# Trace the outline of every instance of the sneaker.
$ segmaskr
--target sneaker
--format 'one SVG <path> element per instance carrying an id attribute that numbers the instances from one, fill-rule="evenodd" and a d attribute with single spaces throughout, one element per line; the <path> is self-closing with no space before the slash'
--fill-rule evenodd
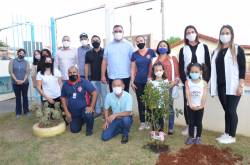
<path id="1" fill-rule="evenodd" d="M 183 134 L 181 135 L 187 136 L 188 135 L 188 131 L 189 127 L 187 125 L 185 129 L 182 130 L 184 131 L 180 132 Z"/>
<path id="2" fill-rule="evenodd" d="M 149 130 L 151 127 L 150 128 L 150 124 L 151 123 L 147 122 L 145 124 L 145 129 Z"/>
<path id="3" fill-rule="evenodd" d="M 16 115 L 16 119 L 22 118 L 21 117 L 21 115 Z"/>
<path id="4" fill-rule="evenodd" d="M 192 137 L 188 137 L 186 140 L 185 144 L 188 145 L 190 145 L 194 144 L 194 139 Z"/>
<path id="5" fill-rule="evenodd" d="M 171 129 L 168 130 L 168 135 L 173 135 L 174 133 L 175 132 Z"/>
<path id="6" fill-rule="evenodd" d="M 194 140 L 194 144 L 198 145 L 202 144 L 201 138 L 199 137 L 198 137 Z"/>
<path id="7" fill-rule="evenodd" d="M 140 125 L 139 130 L 141 130 L 145 129 L 145 123 L 143 121 Z"/>
<path id="8" fill-rule="evenodd" d="M 122 144 L 126 144 L 127 143 L 129 139 L 128 136 L 123 135 L 121 141 Z"/>
<path id="9" fill-rule="evenodd" d="M 94 133 L 92 131 L 90 132 L 86 132 L 86 136 L 90 136 Z"/>
<path id="10" fill-rule="evenodd" d="M 236 142 L 236 138 L 235 137 L 227 136 L 229 137 L 219 140 L 219 143 L 224 144 L 231 144 Z"/>
<path id="11" fill-rule="evenodd" d="M 219 141 L 223 139 L 228 138 L 229 134 L 225 133 L 221 135 L 221 136 L 215 139 L 218 141 Z"/>

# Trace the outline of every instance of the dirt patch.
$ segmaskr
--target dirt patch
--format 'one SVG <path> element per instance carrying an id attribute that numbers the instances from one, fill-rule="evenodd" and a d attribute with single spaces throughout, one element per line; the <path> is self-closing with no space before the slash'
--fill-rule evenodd
<path id="1" fill-rule="evenodd" d="M 189 147 L 181 149 L 181 150 L 174 154 L 165 153 L 161 153 L 157 162 L 156 165 L 184 165 L 182 164 L 189 165 L 237 165 L 241 165 L 242 163 L 243 158 L 242 156 L 233 154 L 231 148 L 219 149 L 214 146 L 210 145 L 193 145 Z"/>

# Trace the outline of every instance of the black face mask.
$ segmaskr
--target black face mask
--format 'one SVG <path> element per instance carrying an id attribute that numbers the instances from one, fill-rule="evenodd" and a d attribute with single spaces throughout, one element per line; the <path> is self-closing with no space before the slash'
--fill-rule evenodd
<path id="1" fill-rule="evenodd" d="M 69 79 L 71 82 L 75 82 L 78 78 L 78 75 L 71 75 L 70 74 Z"/>
<path id="2" fill-rule="evenodd" d="M 138 45 L 137 43 L 137 47 L 140 49 L 143 49 L 145 47 L 145 43 L 140 43 Z"/>
<path id="3" fill-rule="evenodd" d="M 52 67 L 52 63 L 46 63 L 44 64 L 45 68 L 51 68 Z"/>
<path id="4" fill-rule="evenodd" d="M 100 44 L 99 42 L 95 41 L 93 43 L 92 41 L 92 46 L 95 48 L 99 48 Z"/>

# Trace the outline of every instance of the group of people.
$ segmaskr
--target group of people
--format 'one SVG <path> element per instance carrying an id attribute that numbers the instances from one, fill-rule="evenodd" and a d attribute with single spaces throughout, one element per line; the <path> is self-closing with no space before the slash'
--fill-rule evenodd
<path id="1" fill-rule="evenodd" d="M 171 54 L 171 48 L 168 42 L 164 40 L 160 41 L 155 50 L 146 47 L 146 41 L 144 37 L 140 35 L 136 37 L 135 42 L 137 49 L 135 49 L 131 43 L 124 38 L 124 28 L 120 25 L 115 25 L 113 28 L 114 39 L 105 48 L 101 48 L 101 38 L 94 34 L 90 40 L 91 44 L 90 46 L 88 35 L 84 33 L 80 35 L 81 46 L 77 50 L 70 47 L 70 37 L 65 35 L 62 39 L 62 47 L 53 59 L 50 51 L 46 49 L 34 51 L 32 68 L 24 58 L 26 51 L 22 49 L 17 50 L 17 58 L 11 61 L 9 65 L 9 70 L 12 80 L 13 87 L 16 97 L 16 118 L 20 117 L 23 109 L 24 114 L 29 116 L 27 92 L 28 90 L 30 69 L 34 88 L 40 93 L 42 102 L 48 102 L 50 107 L 54 106 L 55 102 L 61 102 L 71 133 L 76 133 L 80 132 L 84 123 L 86 123 L 86 136 L 93 135 L 94 118 L 101 116 L 104 118 L 103 131 L 101 137 L 103 141 L 109 140 L 118 134 L 122 134 L 121 143 L 127 143 L 129 139 L 129 134 L 130 128 L 133 122 L 132 111 L 132 106 L 133 100 L 129 90 L 130 87 L 135 91 L 137 99 L 140 123 L 139 130 L 150 129 L 149 123 L 145 117 L 146 108 L 143 103 L 141 96 L 144 94 L 144 90 L 147 83 L 151 82 L 157 87 L 161 83 L 168 83 L 170 87 L 169 94 L 172 98 L 169 107 L 168 135 L 174 134 L 174 124 L 175 114 L 173 103 L 178 94 L 179 84 L 183 83 L 184 114 L 187 127 L 181 132 L 188 136 L 185 142 L 187 144 L 201 144 L 202 126 L 202 120 L 205 107 L 209 83 L 211 96 L 218 96 L 225 113 L 225 130 L 224 134 L 217 138 L 218 142 L 226 144 L 237 142 L 235 138 L 238 120 L 236 109 L 243 91 L 246 66 L 244 50 L 234 42 L 234 33 L 233 28 L 229 25 L 225 25 L 220 28 L 218 46 L 210 56 L 209 50 L 207 45 L 200 42 L 198 32 L 195 27 L 191 25 L 186 27 L 184 31 L 184 44 L 179 53 L 178 58 Z M 164 120 L 160 120 L 159 123 L 162 132 L 164 127 Z"/>

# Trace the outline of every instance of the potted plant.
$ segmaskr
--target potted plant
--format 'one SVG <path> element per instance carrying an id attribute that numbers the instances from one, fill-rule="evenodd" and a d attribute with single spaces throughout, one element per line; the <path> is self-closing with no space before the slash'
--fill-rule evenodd
<path id="1" fill-rule="evenodd" d="M 55 108 L 49 108 L 48 103 L 44 103 L 44 106 L 41 106 L 36 109 L 36 117 L 40 118 L 39 119 L 39 122 L 33 125 L 33 133 L 35 136 L 42 137 L 50 137 L 55 136 L 62 133 L 66 130 L 66 125 L 64 121 L 62 119 L 62 114 L 60 106 L 60 103 L 56 102 L 55 104 Z"/>

